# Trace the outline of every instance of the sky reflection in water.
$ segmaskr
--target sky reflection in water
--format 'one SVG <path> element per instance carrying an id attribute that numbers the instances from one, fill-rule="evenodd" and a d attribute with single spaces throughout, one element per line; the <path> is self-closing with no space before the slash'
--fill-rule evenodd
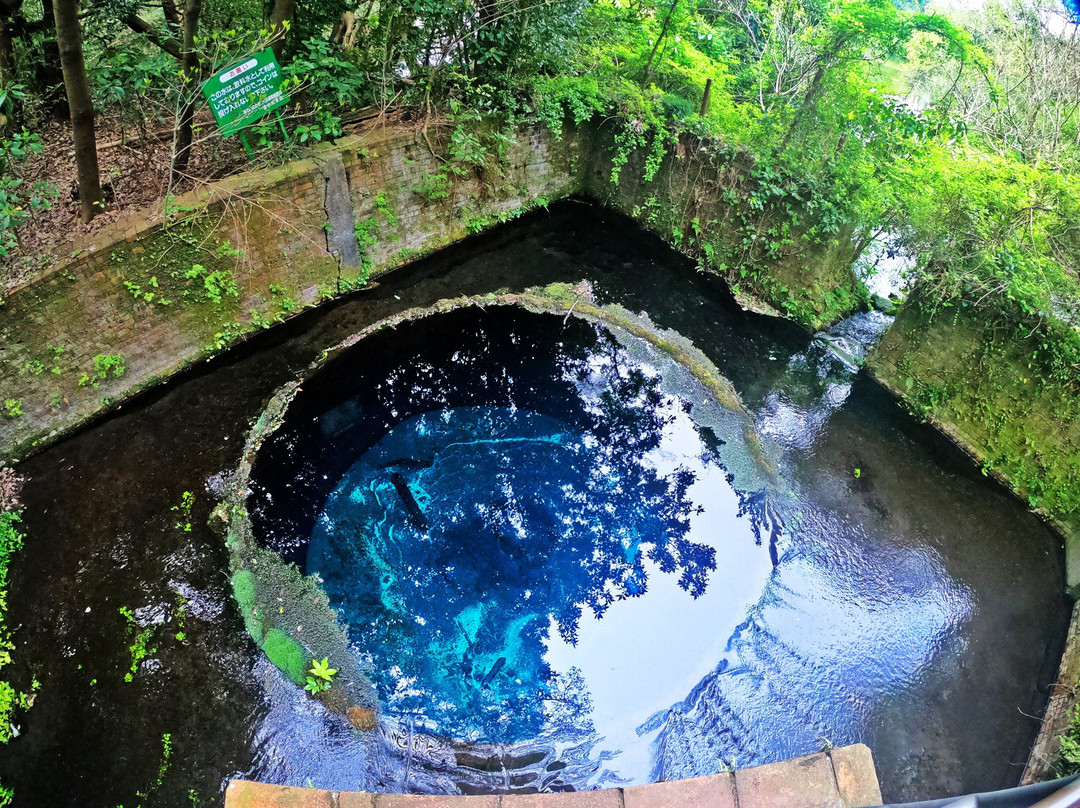
<path id="1" fill-rule="evenodd" d="M 568 419 L 508 406 L 443 407 L 402 419 L 351 466 L 325 501 L 307 549 L 306 572 L 317 572 L 349 628 L 358 653 L 368 661 L 387 710 L 375 742 L 334 730 L 302 738 L 304 761 L 263 758 L 257 768 L 283 782 L 309 778 L 326 787 L 446 791 L 511 787 L 580 788 L 711 774 L 723 763 L 752 765 L 861 739 L 877 708 L 914 686 L 933 661 L 963 651 L 960 628 L 974 606 L 930 548 L 902 548 L 805 502 L 786 475 L 770 476 L 744 439 L 745 420 L 720 408 L 686 370 L 643 341 L 597 328 L 580 344 L 558 346 L 562 379 L 552 380 L 551 396 L 576 395 L 575 412 Z M 846 395 L 852 369 L 823 341 L 790 361 L 784 382 L 755 417 L 773 461 L 783 470 L 788 454 L 805 448 Z M 446 374 L 411 373 L 409 401 L 439 400 Z M 289 688 L 272 689 L 273 710 L 302 710 Z M 465 367 L 492 360 L 481 341 L 458 355 Z M 489 773 L 472 760 L 486 754 L 512 761 Z M 876 321 L 848 325 L 855 337 L 885 326 Z M 485 375 L 506 380 L 516 369 L 492 365 Z"/>

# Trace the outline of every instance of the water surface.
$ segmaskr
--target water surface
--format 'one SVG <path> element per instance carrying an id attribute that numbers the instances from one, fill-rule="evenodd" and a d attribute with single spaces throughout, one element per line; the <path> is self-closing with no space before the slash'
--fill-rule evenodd
<path id="1" fill-rule="evenodd" d="M 235 465 L 248 427 L 274 389 L 327 347 L 375 320 L 440 298 L 588 278 L 602 300 L 619 302 L 692 339 L 735 384 L 775 449 L 787 490 L 803 505 L 779 513 L 786 528 L 772 555 L 738 505 L 737 485 L 713 497 L 733 525 L 719 540 L 712 529 L 686 534 L 714 550 L 716 567 L 698 598 L 678 584 L 682 575 L 644 568 L 650 594 L 614 602 L 600 619 L 587 608 L 576 623 L 577 644 L 554 641 L 521 682 L 544 679 L 543 664 L 565 677 L 554 689 L 592 693 L 590 722 L 599 741 L 577 759 L 594 762 L 592 782 L 634 777 L 653 766 L 674 776 L 718 768 L 732 750 L 739 766 L 809 751 L 829 742 L 865 741 L 874 749 L 886 800 L 925 798 L 1012 785 L 1019 775 L 1055 670 L 1066 621 L 1060 544 L 1037 520 L 860 376 L 852 376 L 835 352 L 786 323 L 739 312 L 722 287 L 619 218 L 570 202 L 385 278 L 378 289 L 306 315 L 126 406 L 124 410 L 24 463 L 27 547 L 13 568 L 10 623 L 18 626 L 16 662 L 6 670 L 24 687 L 36 676 L 43 686 L 15 741 L 0 751 L 0 776 L 23 805 L 215 804 L 228 777 L 242 775 L 330 787 L 356 787 L 385 773 L 383 788 L 401 787 L 400 754 L 420 737 L 415 722 L 354 756 L 352 733 L 264 663 L 231 606 L 221 541 L 203 527 L 219 475 Z M 448 402 L 452 414 L 442 441 L 478 422 L 526 439 L 521 459 L 578 445 L 588 457 L 587 425 L 561 412 L 516 413 L 504 402 Z M 482 683 L 500 657 L 510 659 L 503 620 L 489 623 L 491 651 L 474 654 L 474 676 Z M 132 608 L 154 648 L 128 683 L 131 640 L 120 606 Z M 514 538 L 510 497 L 490 514 L 502 541 Z M 186 490 L 197 495 L 189 533 L 175 510 Z M 563 482 L 587 487 L 598 458 L 591 456 Z M 460 636 L 476 644 L 480 624 L 463 603 Z M 505 578 L 541 571 L 502 569 L 515 555 L 483 561 Z M 173 748 L 161 786 L 155 786 L 166 732 Z M 531 520 L 542 519 L 545 499 L 514 507 Z M 459 486 L 453 462 L 425 471 Z M 510 775 L 527 760 L 484 764 Z M 397 455 L 393 441 L 409 437 L 391 430 L 380 451 Z M 362 450 L 335 472 L 334 485 L 364 456 Z M 714 599 L 735 591 L 745 606 L 725 607 Z M 517 745 L 533 731 L 525 728 L 499 741 Z M 466 552 L 447 536 L 437 552 Z M 447 641 L 444 660 L 467 656 Z M 496 685 L 512 697 L 518 684 L 505 678 Z M 313 528 L 325 496 L 304 517 Z M 406 486 L 422 470 L 401 468 Z M 636 580 L 629 571 L 621 580 L 628 593 Z M 734 716 L 715 706 L 740 704 Z M 692 647 L 694 658 L 668 652 Z"/>

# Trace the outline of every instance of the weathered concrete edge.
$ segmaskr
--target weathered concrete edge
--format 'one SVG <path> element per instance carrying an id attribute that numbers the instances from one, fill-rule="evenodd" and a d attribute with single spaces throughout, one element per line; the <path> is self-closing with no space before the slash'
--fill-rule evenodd
<path id="1" fill-rule="evenodd" d="M 866 808 L 882 804 L 882 799 L 871 750 L 862 743 L 780 762 L 710 776 L 637 786 L 590 791 L 535 794 L 450 796 L 428 795 L 377 794 L 274 785 L 233 779 L 226 789 L 225 808 Z"/>
<path id="2" fill-rule="evenodd" d="M 1074 604 L 1065 646 L 1052 691 L 1042 718 L 1038 735 L 1029 755 L 1020 783 L 1025 785 L 1043 781 L 1052 776 L 1060 737 L 1068 727 L 1073 709 L 1080 704 L 1080 600 Z M 1076 587 L 1069 584 L 1080 579 L 1080 535 L 1065 523 L 1046 514 L 1038 514 L 1044 523 L 1064 541 L 1066 549 L 1066 595 L 1075 600 L 1078 594 Z M 956 426 L 927 413 L 927 422 L 980 467 L 984 459 L 976 448 Z M 905 400 L 904 392 L 881 375 L 869 363 L 864 367 L 871 379 L 899 400 Z M 1018 498 L 1022 498 L 1017 486 L 1006 474 L 996 469 L 990 469 L 986 472 L 1003 485 Z"/>
<path id="3" fill-rule="evenodd" d="M 337 613 L 330 608 L 316 580 L 310 581 L 326 606 L 320 615 L 309 614 L 300 621 L 295 615 L 281 619 L 271 609 L 260 617 L 256 599 L 243 592 L 237 576 L 245 575 L 252 580 L 288 566 L 277 554 L 256 545 L 247 505 L 251 474 L 260 448 L 283 424 L 286 411 L 308 378 L 344 352 L 377 333 L 436 315 L 467 308 L 518 307 L 536 313 L 554 314 L 603 324 L 648 342 L 685 368 L 723 408 L 742 417 L 747 442 L 761 471 L 772 477 L 777 471 L 764 452 L 750 416 L 731 383 L 691 341 L 674 332 L 657 327 L 644 315 L 635 315 L 619 305 L 597 305 L 588 284 L 554 283 L 544 287 L 531 287 L 519 293 L 497 293 L 441 299 L 432 305 L 407 309 L 370 324 L 324 351 L 305 368 L 276 390 L 248 432 L 244 448 L 208 524 L 223 537 L 228 550 L 232 592 L 252 639 L 265 651 L 264 640 L 270 630 L 280 631 L 305 647 L 314 658 L 327 657 L 336 661 L 341 673 L 336 681 L 343 685 L 335 701 L 345 714 L 352 706 L 374 713 L 378 708 L 368 679 L 345 660 L 352 658 Z M 309 629 L 302 634 L 290 628 L 301 621 Z M 326 626 L 326 633 L 312 631 L 313 625 Z M 312 645 L 313 636 L 325 638 Z M 319 695 L 317 699 L 331 705 Z"/>
<path id="4" fill-rule="evenodd" d="M 99 400 L 95 394 L 53 415 L 45 428 L 22 432 L 0 446 L 0 464 L 19 462 L 126 404 L 145 391 L 243 342 L 262 329 L 250 322 L 223 347 L 204 347 L 158 358 L 150 372 L 130 372 L 121 379 L 110 379 L 102 385 L 104 396 Z M 278 168 L 246 172 L 209 184 L 176 199 L 171 207 L 184 213 L 180 218 L 209 214 L 231 199 L 254 197 L 285 179 L 323 173 L 320 164 L 334 155 L 365 153 L 377 146 L 388 146 L 403 138 L 403 131 L 384 129 L 338 139 L 335 143 L 316 144 L 313 155 Z M 488 210 L 468 223 L 450 218 L 439 232 L 426 234 L 424 245 L 405 256 L 396 254 L 377 256 L 370 273 L 373 280 L 530 211 L 581 193 L 573 173 L 552 165 L 546 179 L 559 182 L 557 190 L 544 192 L 530 188 L 521 199 L 488 199 Z M 169 217 L 160 212 L 130 215 L 77 242 L 69 260 L 61 261 L 46 273 L 6 292 L 8 298 L 46 284 L 87 261 L 89 255 L 106 253 L 113 247 L 155 234 L 168 225 Z M 294 317 L 304 310 L 350 293 L 340 291 L 322 296 L 288 315 L 277 317 L 277 323 Z M 520 134 L 543 130 L 537 124 L 524 128 Z M 325 257 L 334 258 L 328 249 Z"/>
<path id="5" fill-rule="evenodd" d="M 1054 774 L 1054 767 L 1057 762 L 1060 737 L 1068 728 L 1073 711 L 1080 702 L 1080 601 L 1074 605 L 1065 646 L 1055 681 L 1045 710 L 1037 737 L 1028 758 L 1020 784 L 1027 785 L 1051 778 Z"/>

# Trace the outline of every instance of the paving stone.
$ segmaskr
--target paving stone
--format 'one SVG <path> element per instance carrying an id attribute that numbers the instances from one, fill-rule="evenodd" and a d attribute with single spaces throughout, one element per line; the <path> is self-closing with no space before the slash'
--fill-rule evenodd
<path id="1" fill-rule="evenodd" d="M 737 796 L 739 808 L 843 808 L 829 758 L 825 753 L 821 753 L 796 759 L 738 771 L 735 774 Z"/>
<path id="2" fill-rule="evenodd" d="M 378 794 L 375 798 L 375 808 L 499 808 L 499 797 L 492 795 L 445 796 L 435 795 L 422 795 Z"/>
<path id="3" fill-rule="evenodd" d="M 734 778 L 728 774 L 710 776 L 631 787 L 624 789 L 624 808 L 736 808 Z"/>
<path id="4" fill-rule="evenodd" d="M 373 808 L 374 804 L 375 795 L 367 792 L 338 792 L 337 797 L 337 808 Z"/>
<path id="5" fill-rule="evenodd" d="M 333 796 L 331 792 L 314 789 L 271 785 L 248 781 L 232 780 L 226 791 L 225 808 L 333 808 Z"/>
<path id="6" fill-rule="evenodd" d="M 882 797 L 875 766 L 870 748 L 863 744 L 857 744 L 831 750 L 830 755 L 841 799 L 846 808 L 859 808 L 881 805 Z"/>
<path id="7" fill-rule="evenodd" d="M 622 808 L 622 793 L 620 789 L 602 789 L 604 790 L 534 794 L 525 795 L 521 794 L 502 796 L 501 808 Z"/>

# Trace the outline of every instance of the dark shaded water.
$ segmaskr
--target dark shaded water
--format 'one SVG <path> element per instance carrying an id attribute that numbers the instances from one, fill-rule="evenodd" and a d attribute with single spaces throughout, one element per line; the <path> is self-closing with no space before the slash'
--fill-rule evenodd
<path id="1" fill-rule="evenodd" d="M 1060 651 L 1066 620 L 1059 544 L 1032 516 L 867 382 L 836 367 L 825 347 L 787 324 L 739 312 L 719 285 L 617 217 L 570 202 L 400 272 L 376 289 L 271 332 L 25 463 L 27 548 L 14 566 L 10 622 L 18 626 L 16 663 L 7 669 L 23 686 L 36 676 L 43 686 L 18 738 L 0 751 L 0 778 L 24 805 L 215 804 L 228 777 L 245 773 L 339 787 L 350 773 L 319 764 L 342 747 L 340 729 L 263 662 L 245 634 L 228 595 L 224 550 L 204 526 L 216 474 L 235 465 L 248 426 L 273 390 L 327 347 L 371 321 L 445 297 L 589 278 L 601 299 L 617 301 L 692 339 L 738 387 L 763 433 L 773 438 L 785 475 L 808 508 L 790 526 L 774 571 L 766 543 L 741 560 L 730 547 L 719 556 L 713 585 L 697 600 L 675 584 L 669 594 L 698 609 L 742 581 L 749 609 L 708 630 L 688 611 L 677 632 L 663 619 L 648 633 L 649 614 L 627 614 L 636 648 L 664 660 L 668 642 L 697 648 L 699 657 L 647 681 L 631 676 L 638 663 L 620 627 L 620 608 L 650 601 L 634 598 L 616 604 L 601 621 L 587 613 L 578 622 L 579 646 L 608 652 L 576 657 L 574 645 L 545 662 L 556 670 L 578 669 L 585 680 L 637 683 L 592 704 L 595 730 L 621 747 L 645 722 L 644 751 L 626 750 L 627 760 L 652 753 L 672 777 L 719 766 L 717 750 L 739 749 L 739 765 L 807 751 L 822 741 L 865 740 L 875 751 L 887 800 L 919 798 L 1012 785 L 1021 771 Z M 438 441 L 479 424 L 530 440 L 540 454 L 584 439 L 570 412 L 533 419 L 501 409 L 453 414 Z M 129 607 L 151 632 L 150 653 L 127 683 L 132 639 L 119 607 Z M 177 510 L 185 490 L 197 494 L 188 533 Z M 487 677 L 505 652 L 494 650 L 473 662 Z M 161 785 L 156 786 L 166 732 L 173 748 Z M 413 440 L 395 431 L 377 451 L 397 455 L 395 440 Z M 739 716 L 717 715 L 715 704 L 746 704 Z M 718 577 L 735 561 L 757 574 Z M 364 481 L 363 462 L 339 470 Z M 417 470 L 399 469 L 406 486 Z M 454 473 L 433 463 L 428 474 Z M 545 674 L 537 664 L 524 678 Z"/>

